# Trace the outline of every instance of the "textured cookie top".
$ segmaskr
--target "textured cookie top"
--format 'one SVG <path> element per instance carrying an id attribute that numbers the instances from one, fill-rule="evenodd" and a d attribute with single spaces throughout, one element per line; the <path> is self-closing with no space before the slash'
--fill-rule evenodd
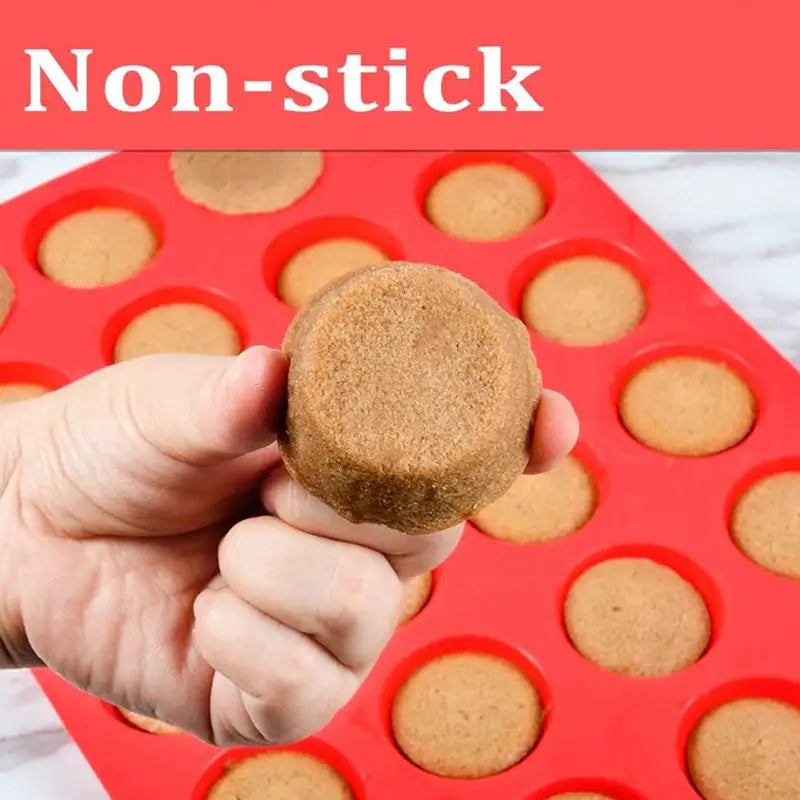
<path id="1" fill-rule="evenodd" d="M 332 767 L 320 759 L 302 752 L 287 751 L 263 752 L 234 763 L 208 793 L 208 800 L 306 800 L 352 800 L 353 794 L 344 778 Z"/>
<path id="2" fill-rule="evenodd" d="M 800 708 L 770 698 L 741 698 L 720 706 L 704 716 L 691 734 L 687 750 L 688 768 L 693 781 L 704 800 L 796 800 L 800 794 Z"/>
<path id="3" fill-rule="evenodd" d="M 304 487 L 350 520 L 378 522 L 413 534 L 443 529 L 466 518 L 505 492 L 527 463 L 531 422 L 540 391 L 539 377 L 524 327 L 471 281 L 436 266 L 391 262 L 353 272 L 330 284 L 302 310 L 288 331 L 283 347 L 290 358 L 287 416 L 281 446 L 287 468 Z"/>
<path id="4" fill-rule="evenodd" d="M 482 445 L 495 437 L 509 409 L 531 402 L 534 366 L 523 330 L 474 284 L 456 274 L 436 267 L 396 262 L 360 272 L 342 282 L 306 315 L 299 315 L 286 343 L 294 372 L 307 371 L 301 399 L 349 457 L 369 468 L 422 471 L 433 474 L 456 461 L 471 458 Z"/>

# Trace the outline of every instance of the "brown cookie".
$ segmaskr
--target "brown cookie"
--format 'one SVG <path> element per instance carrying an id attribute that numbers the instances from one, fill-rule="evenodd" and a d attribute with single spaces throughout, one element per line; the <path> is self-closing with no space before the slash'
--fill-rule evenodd
<path id="1" fill-rule="evenodd" d="M 182 734 L 185 732 L 177 727 L 167 723 L 118 707 L 117 712 L 129 723 L 135 727 L 147 732 L 160 735 L 173 735 Z"/>
<path id="2" fill-rule="evenodd" d="M 626 385 L 620 397 L 619 410 L 624 425 L 635 438 L 650 448 L 669 454 L 681 456 L 703 456 L 720 452 L 735 445 L 747 436 L 754 424 L 756 415 L 756 401 L 748 385 L 735 371 L 725 365 L 702 358 L 678 356 L 656 361 L 642 368 Z"/>
<path id="3" fill-rule="evenodd" d="M 524 327 L 473 283 L 452 272 L 426 265 L 392 262 L 348 274 L 331 284 L 296 316 L 283 343 L 290 360 L 286 427 L 279 438 L 286 468 L 307 490 L 353 522 L 378 522 L 408 533 L 432 532 L 458 523 L 503 494 L 527 464 L 531 423 L 540 393 L 540 379 Z"/>
<path id="4" fill-rule="evenodd" d="M 800 579 L 800 471 L 780 473 L 764 478 L 746 490 L 736 504 L 731 517 L 731 532 L 734 541 L 744 554 L 761 566 L 780 575 Z"/>
<path id="5" fill-rule="evenodd" d="M 596 504 L 596 488 L 591 475 L 578 460 L 571 456 L 567 456 L 548 472 L 534 475 L 523 474 L 516 479 L 507 493 L 481 511 L 471 521 L 484 532 L 496 538 L 521 543 L 541 542 L 567 535 L 581 528 L 593 514 Z"/>
<path id="6" fill-rule="evenodd" d="M 556 795 L 547 800 L 614 800 L 607 795 L 606 795 L 593 792 L 569 792 Z"/>
<path id="7" fill-rule="evenodd" d="M 400 624 L 408 622 L 419 613 L 426 604 L 431 592 L 433 580 L 432 572 L 431 571 L 415 576 L 405 583 L 403 593 L 403 601 Z"/>
<path id="8" fill-rule="evenodd" d="M 171 155 L 171 168 L 177 188 L 187 200 L 217 212 L 234 215 L 272 212 L 291 205 L 310 190 L 322 172 L 323 156 L 319 151 L 180 151 Z"/>
<path id="9" fill-rule="evenodd" d="M 618 339 L 635 328 L 643 318 L 646 308 L 646 297 L 639 282 L 625 267 L 599 256 L 584 255 L 574 257 L 552 264 L 537 274 L 524 290 L 521 305 L 521 317 L 525 323 L 542 337 L 567 345 L 580 346 L 600 345 Z"/>
<path id="10" fill-rule="evenodd" d="M 543 722 L 542 704 L 534 686 L 519 668 L 503 659 L 483 653 L 462 652 L 441 656 L 427 663 L 412 674 L 399 690 L 393 702 L 391 718 L 393 734 L 400 750 L 414 763 L 426 771 L 443 777 L 464 778 L 479 778 L 500 773 L 523 759 L 534 746 L 539 737 Z"/>
<path id="11" fill-rule="evenodd" d="M 320 759 L 305 753 L 290 751 L 275 751 L 261 753 L 233 763 L 226 768 L 224 774 L 212 787 L 207 795 L 207 800 L 353 800 L 353 793 L 344 778 L 332 767 Z"/>
<path id="12" fill-rule="evenodd" d="M 119 208 L 95 208 L 70 215 L 57 222 L 47 231 L 38 248 L 38 263 L 42 272 L 53 281 L 70 287 L 91 288 L 114 284 L 127 280 L 143 269 L 158 251 L 159 244 L 156 234 L 144 219 L 131 211 Z"/>
<path id="13" fill-rule="evenodd" d="M 0 266 L 0 327 L 2 327 L 9 315 L 15 299 L 15 290 L 13 282 L 5 269 Z"/>
<path id="14" fill-rule="evenodd" d="M 43 395 L 51 391 L 47 388 L 38 384 L 22 383 L 6 383 L 0 385 L 0 403 L 5 403 L 22 401 L 35 398 Z"/>
<path id="15" fill-rule="evenodd" d="M 374 245 L 357 239 L 345 238 L 335 238 L 321 241 L 305 247 L 299 251 L 288 261 L 279 274 L 277 284 L 277 294 L 282 301 L 294 308 L 300 308 L 318 291 L 333 280 L 355 269 L 384 262 L 387 256 Z"/>
<path id="16" fill-rule="evenodd" d="M 430 190 L 425 200 L 425 214 L 436 227 L 451 236 L 471 241 L 498 241 L 516 236 L 542 217 L 546 210 L 546 199 L 539 185 L 522 171 L 502 163 L 482 163 L 459 167 L 439 179 Z"/>
<path id="17" fill-rule="evenodd" d="M 192 353 L 222 355 L 235 355 L 241 350 L 241 342 L 234 326 L 221 314 L 201 304 L 187 303 L 178 303 L 154 307 L 133 319 L 122 332 L 115 345 L 114 358 L 117 362 L 153 353 Z"/>
<path id="18" fill-rule="evenodd" d="M 569 638 L 582 655 L 602 668 L 614 672 L 640 677 L 666 675 L 688 666 L 700 658 L 709 643 L 711 630 L 709 613 L 701 596 L 691 585 L 672 570 L 645 558 L 615 558 L 597 564 L 580 575 L 569 589 L 565 602 L 564 619 Z"/>
<path id="19" fill-rule="evenodd" d="M 800 795 L 800 710 L 794 706 L 768 698 L 745 698 L 721 705 L 703 717 L 690 736 L 687 751 L 688 769 L 693 782 L 705 800 L 796 800 Z"/>

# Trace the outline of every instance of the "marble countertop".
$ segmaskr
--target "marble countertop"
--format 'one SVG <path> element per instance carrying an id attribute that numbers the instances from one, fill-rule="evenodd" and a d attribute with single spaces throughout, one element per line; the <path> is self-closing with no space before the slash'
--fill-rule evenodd
<path id="1" fill-rule="evenodd" d="M 581 153 L 585 161 L 679 252 L 718 293 L 784 355 L 800 369 L 800 153 L 607 153 Z M 27 672 L 0 672 L 0 800 L 99 800 L 108 796 L 62 727 L 57 716 Z M 0 202 L 102 155 L 98 153 L 0 153 Z"/>

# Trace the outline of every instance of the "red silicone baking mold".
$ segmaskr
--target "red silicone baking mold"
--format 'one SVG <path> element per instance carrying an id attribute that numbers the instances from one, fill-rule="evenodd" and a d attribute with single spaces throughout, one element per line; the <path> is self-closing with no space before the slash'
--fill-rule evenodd
<path id="1" fill-rule="evenodd" d="M 182 300 L 206 302 L 233 320 L 246 344 L 279 345 L 294 312 L 277 299 L 274 285 L 281 266 L 295 250 L 322 237 L 350 235 L 376 243 L 392 257 L 444 265 L 476 281 L 514 315 L 523 288 L 535 271 L 557 258 L 578 253 L 604 254 L 630 267 L 646 289 L 649 307 L 640 327 L 616 342 L 598 347 L 566 347 L 530 335 L 546 384 L 570 396 L 583 423 L 577 454 L 595 475 L 600 502 L 590 521 L 577 533 L 553 542 L 525 546 L 494 540 L 470 526 L 456 554 L 437 571 L 432 598 L 417 617 L 399 629 L 362 690 L 322 733 L 296 746 L 330 761 L 350 782 L 357 800 L 541 800 L 561 791 L 599 790 L 619 800 L 690 800 L 697 797 L 685 771 L 685 741 L 695 721 L 716 704 L 741 695 L 772 695 L 800 705 L 800 650 L 794 628 L 800 609 L 800 582 L 775 576 L 746 559 L 731 542 L 726 521 L 740 491 L 763 474 L 800 465 L 800 430 L 795 422 L 800 383 L 796 372 L 705 285 L 682 260 L 576 158 L 566 153 L 329 153 L 319 182 L 291 208 L 268 214 L 229 218 L 189 203 L 173 187 L 166 153 L 110 156 L 0 207 L 0 258 L 17 288 L 16 304 L 0 334 L 0 381 L 38 381 L 54 387 L 108 364 L 116 335 L 134 315 L 158 303 Z M 388 720 L 393 694 L 410 671 L 434 655 L 463 648 L 494 652 L 520 664 L 540 690 L 548 710 L 543 736 L 528 757 L 501 775 L 473 781 L 436 778 L 408 762 L 393 743 Z M 562 625 L 562 603 L 570 582 L 588 565 L 614 555 L 644 555 L 674 568 L 703 594 L 714 622 L 710 649 L 696 664 L 666 678 L 634 679 L 602 671 L 572 649 Z M 758 399 L 758 418 L 752 433 L 734 449 L 704 459 L 674 458 L 647 449 L 629 436 L 618 420 L 616 400 L 624 381 L 645 362 L 675 353 L 704 355 L 727 362 L 747 379 Z M 252 750 L 218 750 L 186 736 L 158 737 L 125 725 L 110 708 L 43 670 L 37 677 L 114 800 L 201 800 L 226 763 Z M 101 289 L 75 290 L 50 282 L 35 267 L 35 250 L 49 224 L 76 210 L 107 204 L 132 208 L 150 220 L 162 243 L 151 265 L 127 282 Z M 449 238 L 426 221 L 421 208 L 426 191 L 440 175 L 466 162 L 505 161 L 531 173 L 549 198 L 547 215 L 520 236 L 501 243 L 476 244 Z"/>

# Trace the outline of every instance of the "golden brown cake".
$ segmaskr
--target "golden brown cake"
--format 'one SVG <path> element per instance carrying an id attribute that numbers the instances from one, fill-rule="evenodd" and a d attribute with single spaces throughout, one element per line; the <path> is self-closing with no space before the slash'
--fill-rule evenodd
<path id="1" fill-rule="evenodd" d="M 158 306 L 147 311 L 132 320 L 120 335 L 115 346 L 114 357 L 116 362 L 156 353 L 193 353 L 219 355 L 235 355 L 241 350 L 241 343 L 236 329 L 222 314 L 201 304 L 187 303 L 178 303 Z"/>
<path id="2" fill-rule="evenodd" d="M 579 346 L 601 345 L 618 339 L 635 328 L 643 318 L 646 308 L 646 298 L 639 281 L 625 268 L 607 259 L 596 256 L 584 255 L 562 260 L 547 267 L 536 275 L 524 291 L 521 304 L 521 316 L 524 322 L 540 336 L 566 345 Z"/>
<path id="3" fill-rule="evenodd" d="M 546 210 L 546 199 L 540 187 L 527 174 L 516 168 L 502 163 L 481 163 L 459 167 L 439 179 L 430 190 L 425 201 L 425 214 L 437 228 L 454 237 L 471 241 L 482 242 L 504 240 L 518 235 L 543 216 Z"/>
<path id="4" fill-rule="evenodd" d="M 393 262 L 349 274 L 331 284 L 296 316 L 283 343 L 290 360 L 286 425 L 279 438 L 286 468 L 307 490 L 353 522 L 378 522 L 408 533 L 426 533 L 449 527 L 467 518 L 508 490 L 528 462 L 530 431 L 541 383 L 525 329 L 477 286 L 457 274 L 433 266 Z"/>
<path id="5" fill-rule="evenodd" d="M 129 724 L 146 732 L 161 735 L 175 735 L 184 733 L 184 731 L 177 727 L 153 718 L 124 709 L 120 707 L 116 707 L 118 712 Z"/>
<path id="6" fill-rule="evenodd" d="M 666 675 L 688 666 L 700 658 L 710 641 L 711 627 L 709 613 L 701 596 L 691 585 L 672 570 L 645 558 L 615 558 L 597 564 L 582 573 L 569 589 L 565 602 L 564 615 L 566 629 L 573 644 L 584 657 L 606 670 L 639 677 Z"/>
<path id="7" fill-rule="evenodd" d="M 323 156 L 319 151 L 178 151 L 171 155 L 171 168 L 177 188 L 187 200 L 217 212 L 232 215 L 273 212 L 293 204 L 310 190 L 322 172 Z"/>
<path id="8" fill-rule="evenodd" d="M 427 572 L 413 577 L 404 584 L 403 593 L 403 601 L 400 624 L 408 622 L 419 613 L 426 604 L 429 598 L 431 592 L 433 580 L 432 572 Z"/>
<path id="9" fill-rule="evenodd" d="M 678 356 L 653 362 L 636 373 L 623 390 L 619 404 L 620 415 L 625 426 L 633 436 L 648 447 L 669 454 L 681 456 L 701 456 L 714 454 L 734 446 L 748 435 L 756 419 L 756 401 L 746 382 L 730 367 L 702 358 Z"/>
<path id="10" fill-rule="evenodd" d="M 441 656 L 425 664 L 409 677 L 397 693 L 392 706 L 392 729 L 398 747 L 414 764 L 435 775 L 458 778 L 480 778 L 502 772 L 525 757 L 538 740 L 543 722 L 543 709 L 538 693 L 526 675 L 516 666 L 500 658 L 482 653 L 463 652 Z"/>
<path id="11" fill-rule="evenodd" d="M 94 208 L 75 213 L 58 221 L 47 231 L 38 248 L 38 263 L 41 270 L 51 280 L 71 287 L 92 288 L 119 283 L 132 277 L 147 266 L 159 248 L 157 236 L 146 220 L 129 210 L 120 208 Z"/>

